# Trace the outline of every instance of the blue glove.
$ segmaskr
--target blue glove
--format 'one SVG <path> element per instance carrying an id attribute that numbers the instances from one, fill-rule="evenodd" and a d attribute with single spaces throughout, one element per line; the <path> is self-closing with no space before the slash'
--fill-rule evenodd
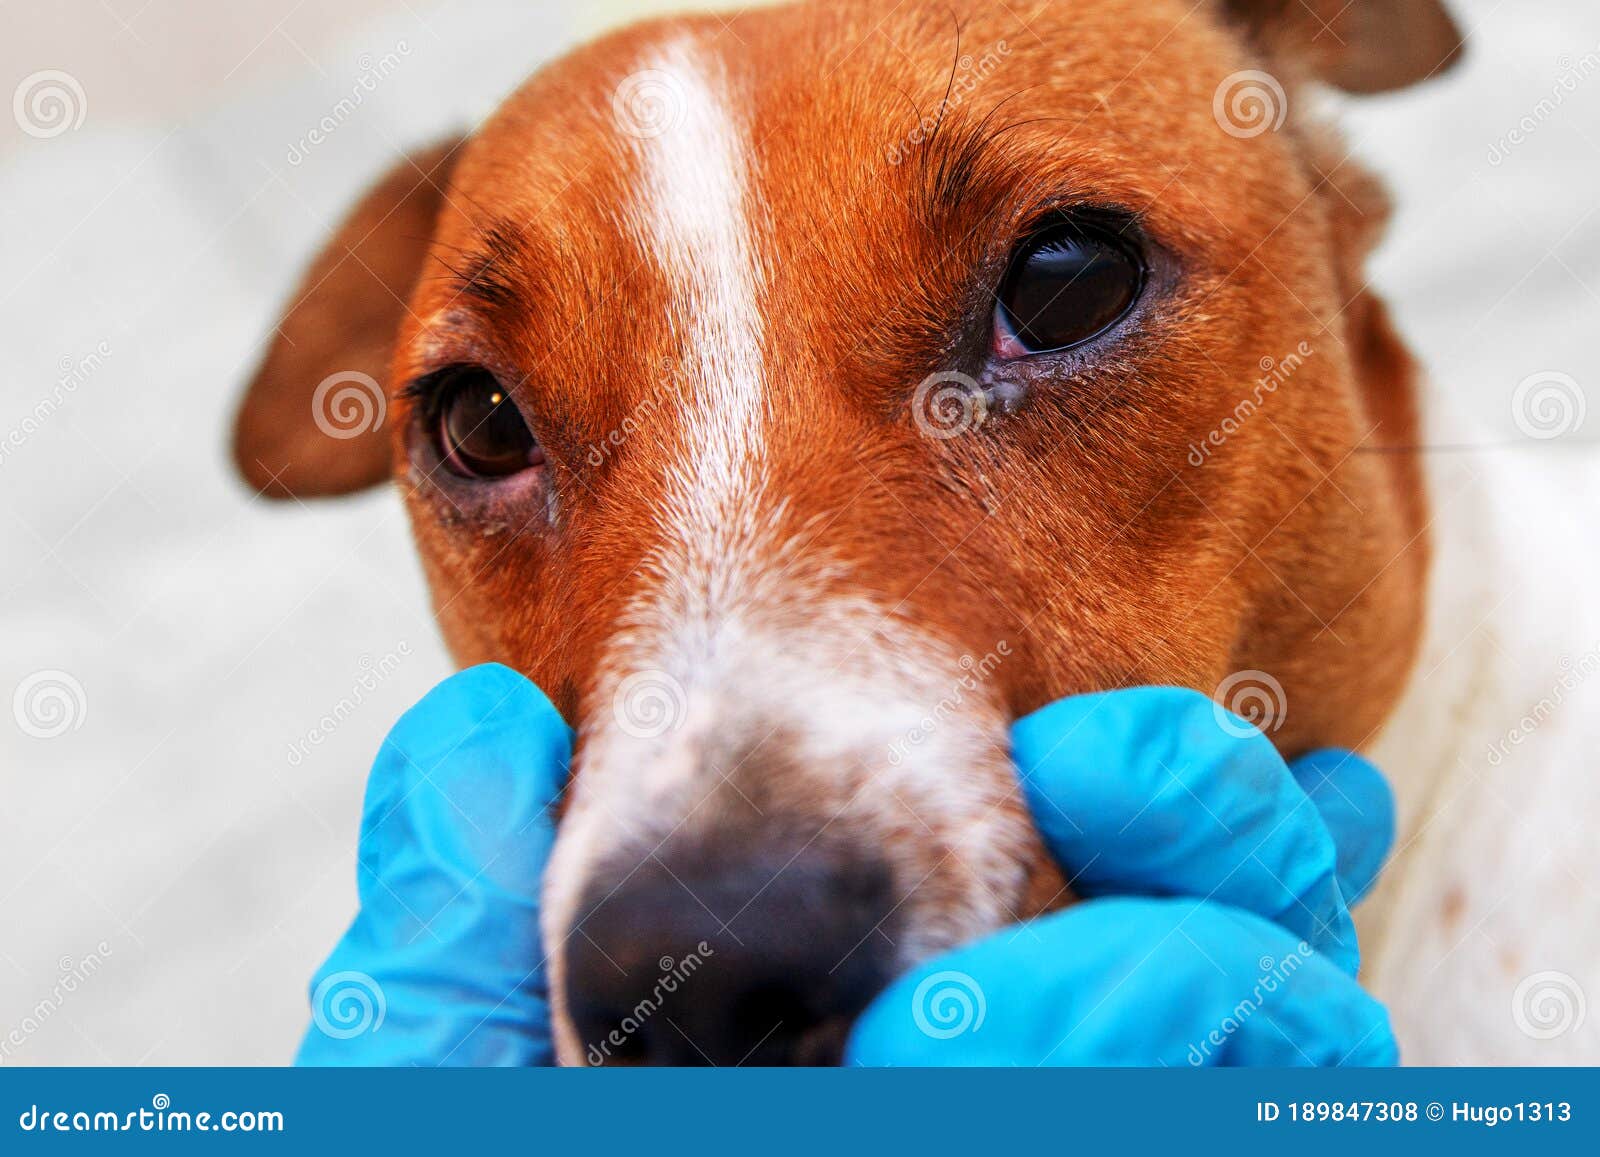
<path id="1" fill-rule="evenodd" d="M 1286 767 L 1268 740 L 1194 691 L 1148 687 L 1064 699 L 1019 722 L 1013 730 L 1014 756 L 1037 827 L 1083 903 L 952 952 L 898 980 L 874 1002 L 855 1027 L 846 1058 L 857 1064 L 1029 1065 L 1389 1065 L 1398 1059 L 1386 1012 L 1353 980 L 1359 959 L 1347 903 L 1369 888 L 1393 839 L 1393 800 L 1379 772 L 1354 754 L 1323 750 Z"/>
<path id="2" fill-rule="evenodd" d="M 539 923 L 540 880 L 555 831 L 551 809 L 566 780 L 573 735 L 546 697 L 528 679 L 498 664 L 465 669 L 439 685 L 396 723 L 375 760 L 367 788 L 358 853 L 359 914 L 312 983 L 312 1019 L 296 1061 L 308 1065 L 539 1065 L 553 1062 Z"/>

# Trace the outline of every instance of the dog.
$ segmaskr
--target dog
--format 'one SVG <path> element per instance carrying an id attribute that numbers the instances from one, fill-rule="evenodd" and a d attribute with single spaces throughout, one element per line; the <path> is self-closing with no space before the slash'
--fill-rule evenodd
<path id="1" fill-rule="evenodd" d="M 339 495 L 393 479 L 404 496 L 442 631 L 459 663 L 506 662 L 543 687 L 579 733 L 543 910 L 558 1052 L 563 1063 L 835 1063 L 853 1017 L 890 978 L 929 955 L 1073 900 L 1033 832 L 1008 758 L 1008 724 L 1061 695 L 1139 684 L 1188 685 L 1248 714 L 1289 757 L 1323 745 L 1370 748 L 1408 690 L 1427 618 L 1433 528 L 1419 454 L 1418 370 L 1362 270 L 1389 213 L 1382 187 L 1307 108 L 1317 87 L 1372 94 L 1420 83 L 1448 69 L 1461 52 L 1461 32 L 1435 0 L 820 1 L 654 21 L 613 34 L 541 69 L 474 133 L 406 156 L 363 197 L 320 253 L 286 311 L 239 409 L 233 453 L 246 481 L 268 497 Z M 662 971 L 703 954 L 705 974 L 613 1050 L 594 1046 L 649 996 Z M 381 385 L 386 420 L 336 430 L 334 409 Z"/>

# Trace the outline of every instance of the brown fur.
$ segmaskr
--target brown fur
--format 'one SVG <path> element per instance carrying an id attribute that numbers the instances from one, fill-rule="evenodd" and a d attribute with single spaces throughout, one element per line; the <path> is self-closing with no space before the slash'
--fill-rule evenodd
<path id="1" fill-rule="evenodd" d="M 971 655 L 1009 639 L 1017 655 L 997 672 L 1003 704 L 1017 716 L 1065 694 L 1136 683 L 1182 684 L 1210 692 L 1232 671 L 1266 670 L 1283 683 L 1289 711 L 1273 738 L 1285 752 L 1368 743 L 1397 699 L 1417 648 L 1427 556 L 1426 502 L 1413 460 L 1370 450 L 1417 441 L 1412 363 L 1360 270 L 1388 212 L 1382 194 L 1329 131 L 1293 114 L 1284 129 L 1241 140 L 1218 129 L 1212 96 L 1231 73 L 1265 67 L 1290 86 L 1318 78 L 1361 92 L 1419 80 L 1454 58 L 1459 37 L 1435 3 L 1272 3 L 1109 0 L 1103 3 L 825 3 L 648 24 L 607 38 L 543 69 L 460 149 L 443 196 L 441 151 L 399 166 L 358 208 L 313 269 L 241 411 L 237 456 L 252 483 L 299 494 L 347 491 L 383 473 L 380 441 L 328 444 L 310 428 L 309 390 L 329 371 L 379 364 L 393 339 L 392 388 L 451 361 L 481 361 L 509 382 L 550 458 L 549 478 L 519 503 L 491 503 L 429 480 L 413 463 L 414 421 L 403 398 L 390 403 L 390 443 L 443 630 L 459 662 L 503 661 L 529 674 L 574 720 L 587 717 L 595 662 L 642 581 L 662 472 L 682 450 L 674 404 L 696 385 L 676 373 L 669 286 L 613 217 L 638 174 L 612 123 L 612 93 L 639 47 L 686 30 L 717 55 L 752 127 L 756 244 L 765 282 L 768 473 L 789 526 L 850 563 L 841 577 Z M 1155 257 L 1143 311 L 1114 351 L 1060 373 L 1020 364 L 1003 371 L 1028 402 L 973 434 L 941 442 L 920 437 L 907 406 L 916 383 L 960 357 L 965 319 L 982 314 L 1010 249 L 1046 207 L 1083 201 L 1135 211 Z M 946 91 L 958 28 L 961 53 L 1009 46 L 1000 67 L 896 165 L 884 158 Z M 1304 342 L 1313 352 L 1199 468 L 1186 457 L 1253 390 L 1264 359 L 1282 359 Z M 1060 883 L 1042 866 L 1025 908 L 1060 902 Z M 627 420 L 637 428 L 596 464 L 589 451 Z"/>

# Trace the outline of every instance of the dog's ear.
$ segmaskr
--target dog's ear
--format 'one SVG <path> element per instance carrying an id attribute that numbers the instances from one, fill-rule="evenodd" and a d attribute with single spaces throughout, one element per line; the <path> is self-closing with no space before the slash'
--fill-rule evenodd
<path id="1" fill-rule="evenodd" d="M 1464 38 L 1441 0 L 1223 0 L 1223 8 L 1244 26 L 1271 52 L 1304 61 L 1316 77 L 1351 93 L 1377 93 L 1415 84 L 1449 68 L 1461 54 Z"/>
<path id="2" fill-rule="evenodd" d="M 461 140 L 454 140 L 408 155 L 357 202 L 311 265 L 272 336 L 263 361 L 248 388 L 235 421 L 233 460 L 246 481 L 264 495 L 281 498 L 343 494 L 376 484 L 389 475 L 390 451 L 385 382 L 405 304 L 420 274 Z"/>

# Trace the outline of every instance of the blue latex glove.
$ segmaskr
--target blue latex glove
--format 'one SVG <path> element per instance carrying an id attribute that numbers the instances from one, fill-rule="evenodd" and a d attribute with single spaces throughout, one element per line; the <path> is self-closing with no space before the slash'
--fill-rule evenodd
<path id="1" fill-rule="evenodd" d="M 312 1065 L 539 1065 L 553 1062 L 539 923 L 540 879 L 555 834 L 551 808 L 566 780 L 573 736 L 549 700 L 526 677 L 498 664 L 465 669 L 439 685 L 396 723 L 375 760 L 367 788 L 358 853 L 359 914 L 312 983 L 312 1019 L 296 1061 Z"/>
<path id="2" fill-rule="evenodd" d="M 1347 902 L 1369 887 L 1393 838 L 1393 801 L 1381 774 L 1353 753 L 1319 751 L 1287 768 L 1267 739 L 1196 692 L 1167 688 L 1141 688 L 1064 699 L 1019 722 L 1013 730 L 1014 755 L 1031 810 L 1045 841 L 1084 903 L 957 950 L 902 977 L 873 1003 L 853 1031 L 847 1058 L 856 1064 L 1266 1065 L 1393 1065 L 1398 1056 L 1385 1011 L 1354 982 L 1358 958 Z"/>

